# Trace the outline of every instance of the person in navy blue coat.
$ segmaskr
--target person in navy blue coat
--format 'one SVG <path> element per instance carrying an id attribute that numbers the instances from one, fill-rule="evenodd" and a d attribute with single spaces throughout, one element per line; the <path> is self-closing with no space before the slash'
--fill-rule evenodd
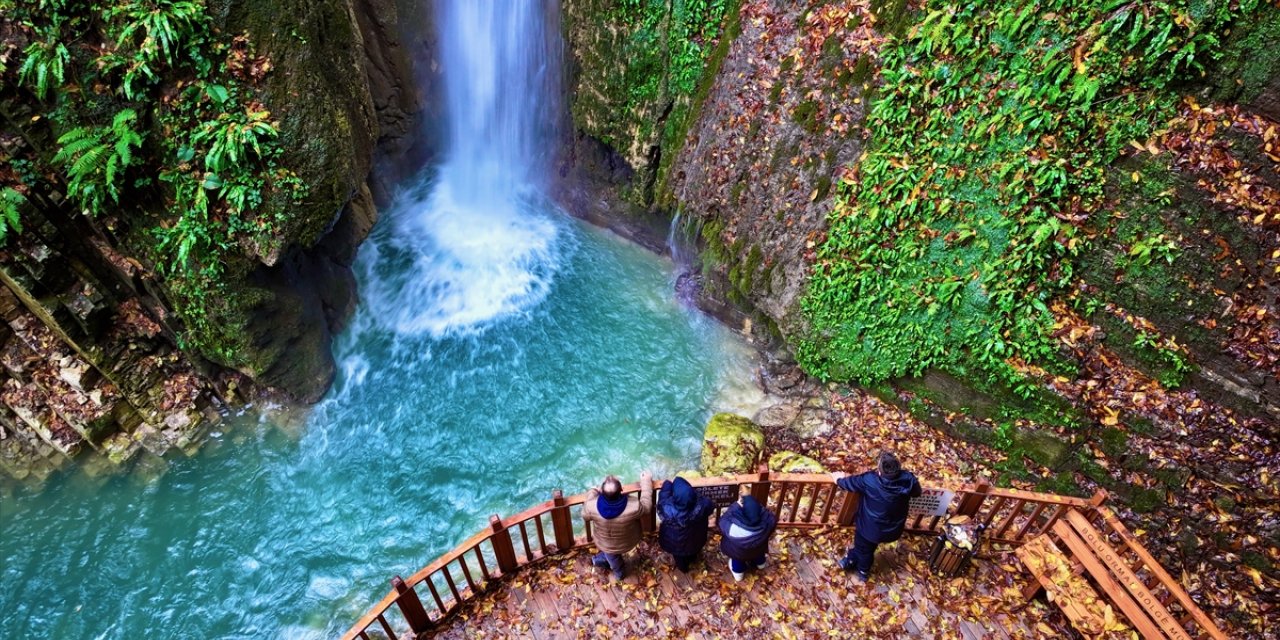
<path id="1" fill-rule="evenodd" d="M 712 500 L 698 494 L 686 479 L 678 477 L 673 480 L 664 481 L 659 493 L 657 512 L 661 520 L 659 528 L 659 543 L 661 548 L 672 555 L 677 568 L 683 572 L 688 572 L 691 564 L 701 552 L 708 539 L 708 521 L 715 508 Z"/>
<path id="2" fill-rule="evenodd" d="M 736 581 L 741 581 L 748 568 L 763 568 L 766 562 L 769 541 L 777 525 L 777 517 L 750 495 L 745 495 L 737 502 L 730 505 L 718 522 L 721 533 L 721 550 L 730 560 L 730 569 Z"/>
<path id="3" fill-rule="evenodd" d="M 854 475 L 835 472 L 831 474 L 840 489 L 861 494 L 855 521 L 854 544 L 838 562 L 842 570 L 855 572 L 858 582 L 865 582 L 873 563 L 875 552 L 879 544 L 896 541 L 900 538 L 905 527 L 910 499 L 921 495 L 922 489 L 915 475 L 902 469 L 899 461 L 890 451 L 880 453 L 877 463 L 877 470 Z"/>

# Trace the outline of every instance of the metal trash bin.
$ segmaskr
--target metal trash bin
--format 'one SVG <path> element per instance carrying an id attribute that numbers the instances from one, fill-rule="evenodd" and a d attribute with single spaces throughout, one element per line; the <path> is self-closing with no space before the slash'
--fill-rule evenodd
<path id="1" fill-rule="evenodd" d="M 968 516 L 953 516 L 943 526 L 932 548 L 929 558 L 929 568 L 936 574 L 946 577 L 956 577 L 968 567 L 980 543 L 982 533 L 986 526 L 975 522 Z"/>

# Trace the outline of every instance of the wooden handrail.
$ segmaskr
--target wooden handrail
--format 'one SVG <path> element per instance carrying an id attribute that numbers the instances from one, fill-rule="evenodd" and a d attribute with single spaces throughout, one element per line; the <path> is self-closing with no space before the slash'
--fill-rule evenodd
<path id="1" fill-rule="evenodd" d="M 580 537 L 573 530 L 573 522 L 582 522 L 581 507 L 586 500 L 586 491 L 565 498 L 559 490 L 550 499 L 507 518 L 492 517 L 490 525 L 403 581 L 409 592 L 393 589 L 341 637 L 345 640 L 368 638 L 366 631 L 376 625 L 387 628 L 386 613 L 407 597 L 411 607 L 418 599 L 415 591 L 425 583 L 430 590 L 434 614 L 428 609 L 429 624 L 437 624 L 469 599 L 485 589 L 488 582 L 498 579 L 544 558 L 589 542 L 589 529 Z M 811 528 L 833 526 L 852 526 L 858 495 L 836 490 L 829 474 L 772 473 L 763 468 L 760 473 L 689 479 L 693 487 L 736 485 L 740 494 L 747 485 L 759 500 L 773 506 L 781 528 Z M 954 492 L 957 510 L 988 522 L 988 541 L 1019 545 L 1048 529 L 1069 510 L 1078 510 L 1088 517 L 1096 515 L 1105 495 L 1100 493 L 1093 500 L 1010 489 L 995 488 L 984 482 L 965 485 Z M 474 556 L 484 579 L 475 587 L 456 588 L 448 567 L 457 562 L 467 576 L 471 575 L 466 563 Z M 539 531 L 537 553 L 518 554 L 510 530 L 517 529 L 517 540 L 528 534 L 528 523 L 532 520 Z M 916 518 L 907 525 L 908 534 L 937 534 L 941 518 Z M 1199 621 L 1204 615 L 1180 589 L 1174 594 Z M 432 580 L 444 575 L 450 590 L 438 594 Z M 543 535 L 542 517 L 549 516 L 552 530 L 550 536 Z M 626 494 L 640 492 L 639 482 L 622 486 Z M 488 542 L 493 565 L 481 547 Z M 1118 525 L 1106 510 L 1100 516 Z M 814 509 L 816 502 L 824 502 L 823 509 Z M 660 481 L 653 481 L 654 490 L 660 489 Z M 838 499 L 841 507 L 832 508 Z"/>
<path id="2" fill-rule="evenodd" d="M 1111 510 L 1105 506 L 1099 506 L 1096 510 L 1109 529 L 1118 535 L 1128 548 L 1134 552 L 1146 568 L 1150 570 L 1179 603 L 1205 631 L 1211 637 L 1217 640 L 1226 640 L 1227 636 L 1213 623 L 1212 619 L 1197 606 L 1179 582 L 1172 577 L 1150 554 Z"/>

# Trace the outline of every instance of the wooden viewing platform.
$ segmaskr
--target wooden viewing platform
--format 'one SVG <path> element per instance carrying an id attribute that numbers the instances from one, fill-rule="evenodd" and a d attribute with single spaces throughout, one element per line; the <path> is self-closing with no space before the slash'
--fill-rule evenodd
<path id="1" fill-rule="evenodd" d="M 1071 622 L 1080 627 L 1079 613 L 1056 592 L 1058 606 L 1026 600 L 1039 586 L 1014 552 L 1032 539 L 1042 542 L 1065 526 L 1092 527 L 1091 543 L 1102 550 L 1102 562 L 1125 578 L 1118 581 L 1102 574 L 1098 560 L 1078 553 L 1063 558 L 1086 591 L 1097 584 L 1098 600 L 1116 604 L 1115 617 L 1148 638 L 1226 638 L 1104 505 L 1105 493 L 1086 499 L 968 484 L 954 491 L 948 514 L 969 516 L 985 526 L 978 560 L 964 578 L 931 577 L 925 562 L 945 518 L 916 515 L 907 521 L 907 537 L 879 553 L 869 587 L 857 587 L 833 563 L 851 539 L 858 496 L 838 490 L 827 474 L 776 474 L 762 473 L 689 480 L 697 488 L 719 487 L 724 494 L 750 493 L 779 515 L 779 531 L 771 548 L 770 566 L 739 583 L 732 581 L 713 535 L 701 562 L 687 575 L 675 570 L 650 536 L 628 559 L 628 576 L 620 583 L 590 567 L 591 529 L 579 516 L 585 493 L 566 498 L 557 490 L 552 499 L 509 518 L 491 517 L 490 526 L 405 580 L 392 579 L 393 589 L 343 636 L 344 640 L 413 637 L 722 637 L 803 637 L 861 629 L 861 635 L 966 638 L 1056 637 L 1067 626 L 1058 609 L 1066 604 Z M 656 531 L 656 516 L 643 522 L 647 532 Z M 639 492 L 638 484 L 629 484 L 623 491 Z"/>

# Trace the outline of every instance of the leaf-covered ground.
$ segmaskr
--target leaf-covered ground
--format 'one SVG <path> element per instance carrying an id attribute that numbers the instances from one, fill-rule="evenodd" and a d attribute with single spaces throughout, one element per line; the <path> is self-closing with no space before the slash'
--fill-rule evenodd
<path id="1" fill-rule="evenodd" d="M 1024 576 L 1011 552 L 979 561 L 973 571 L 953 580 L 930 575 L 926 562 L 930 541 L 915 536 L 882 548 L 868 586 L 858 587 L 833 562 L 848 543 L 848 532 L 832 531 L 809 533 L 790 531 L 775 537 L 768 567 L 737 584 L 729 573 L 723 556 L 713 549 L 688 575 L 677 571 L 652 541 L 647 541 L 628 557 L 629 575 L 620 582 L 589 565 L 590 551 L 580 549 L 525 570 L 467 606 L 433 638 L 743 638 L 963 638 L 967 640 L 1067 637 L 1064 617 L 1040 599 L 1023 608 L 1019 590 Z"/>

